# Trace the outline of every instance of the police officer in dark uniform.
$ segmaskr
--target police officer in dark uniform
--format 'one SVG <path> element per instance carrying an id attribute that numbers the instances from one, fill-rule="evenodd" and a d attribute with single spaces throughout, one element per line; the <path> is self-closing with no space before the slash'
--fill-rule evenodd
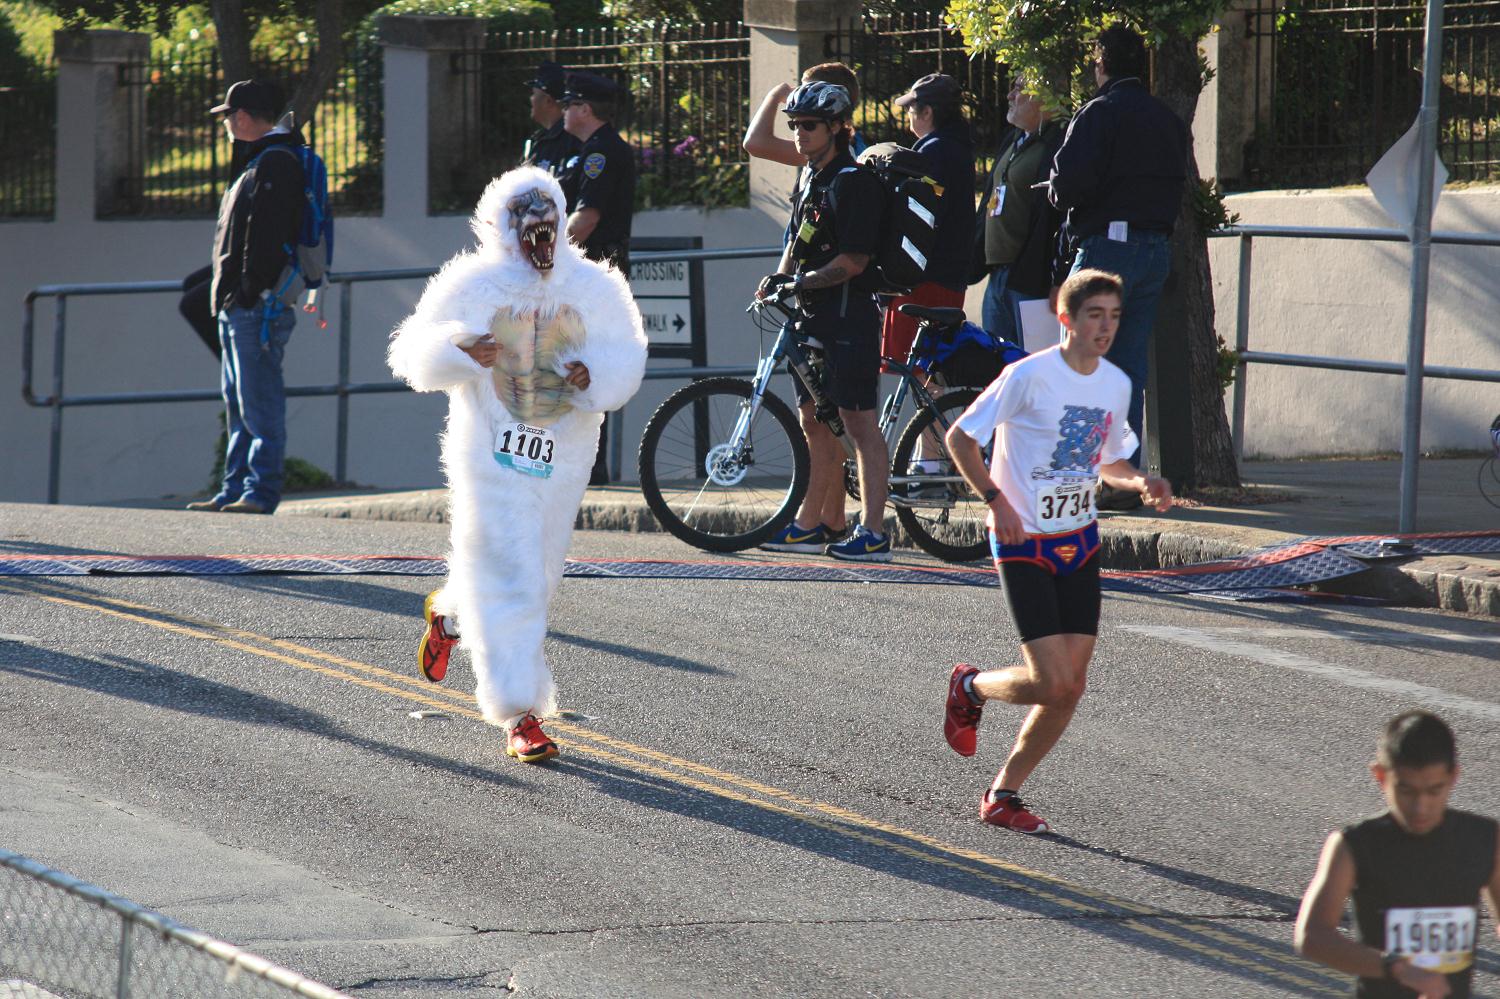
<path id="1" fill-rule="evenodd" d="M 540 126 L 526 141 L 523 147 L 523 164 L 536 166 L 561 179 L 574 165 L 582 145 L 578 139 L 565 130 L 563 109 L 561 102 L 565 88 L 565 70 L 557 62 L 545 61 L 538 65 L 535 77 L 525 82 L 531 89 L 531 117 Z"/>
<path id="2" fill-rule="evenodd" d="M 1479 931 L 1478 900 L 1483 891 L 1494 914 L 1500 895 L 1500 841 L 1494 819 L 1447 807 L 1447 800 L 1459 775 L 1453 733 L 1439 717 L 1413 709 L 1388 722 L 1371 769 L 1386 798 L 1388 811 L 1329 836 L 1317 871 L 1303 900 L 1296 926 L 1296 947 L 1304 956 L 1358 977 L 1355 994 L 1368 999 L 1469 998 Z M 1357 941 L 1338 931 L 1346 900 L 1352 896 Z"/>
<path id="3" fill-rule="evenodd" d="M 561 180 L 568 205 L 567 236 L 589 259 L 609 263 L 629 277 L 629 244 L 632 224 L 636 170 L 634 152 L 610 123 L 624 94 L 614 81 L 589 71 L 567 72 L 562 100 L 565 130 L 583 144 L 572 166 Z M 590 480 L 591 486 L 609 482 L 606 454 L 608 421 L 601 426 L 599 451 Z"/>
<path id="4" fill-rule="evenodd" d="M 632 222 L 636 170 L 634 152 L 610 123 L 623 93 L 613 80 L 591 72 L 568 72 L 562 102 L 566 130 L 583 143 L 578 158 L 562 183 L 569 202 L 568 235 L 590 259 L 611 263 L 624 273 L 629 274 L 629 244 Z"/>
<path id="5" fill-rule="evenodd" d="M 859 168 L 849 150 L 852 103 L 844 86 L 812 81 L 795 89 L 782 107 L 799 153 L 808 163 L 789 227 L 789 237 L 777 272 L 763 280 L 758 295 L 783 294 L 789 285 L 797 294 L 805 317 L 802 329 L 823 344 L 828 392 L 857 454 L 863 518 L 857 531 L 848 540 L 838 541 L 838 529 L 844 522 L 843 448 L 827 427 L 815 419 L 814 409 L 797 382 L 804 433 L 808 441 L 811 462 L 808 493 L 792 524 L 762 546 L 772 550 L 826 553 L 838 558 L 862 561 L 890 561 L 890 539 L 882 530 L 888 489 L 889 453 L 876 421 L 880 355 L 881 318 L 874 296 L 879 281 L 872 261 L 879 247 L 885 194 L 873 172 Z"/>

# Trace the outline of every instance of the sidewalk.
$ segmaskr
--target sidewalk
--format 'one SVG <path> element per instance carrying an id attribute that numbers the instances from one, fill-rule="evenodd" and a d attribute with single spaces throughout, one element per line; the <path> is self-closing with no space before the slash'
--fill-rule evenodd
<path id="1" fill-rule="evenodd" d="M 1246 462 L 1241 472 L 1251 488 L 1248 501 L 1180 508 L 1161 518 L 1144 511 L 1102 515 L 1105 567 L 1116 569 L 1156 569 L 1231 557 L 1294 538 L 1395 534 L 1399 505 L 1399 460 L 1329 460 L 1294 462 Z M 1327 591 L 1382 597 L 1404 604 L 1500 617 L 1500 553 L 1478 555 L 1413 557 L 1401 562 L 1385 562 L 1362 573 L 1326 584 Z M 1490 505 L 1479 492 L 1480 458 L 1426 459 L 1419 469 L 1418 533 L 1500 531 L 1500 509 Z M 277 515 L 441 522 L 446 514 L 446 489 L 388 493 L 359 493 L 286 500 Z M 652 532 L 660 530 L 636 487 L 624 485 L 590 488 L 579 513 L 579 528 Z M 1490 496 L 1500 500 L 1500 482 L 1489 480 Z"/>

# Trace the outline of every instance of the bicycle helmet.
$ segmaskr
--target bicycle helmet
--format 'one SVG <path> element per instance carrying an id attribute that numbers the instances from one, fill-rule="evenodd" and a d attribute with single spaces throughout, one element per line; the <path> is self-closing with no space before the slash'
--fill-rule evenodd
<path id="1" fill-rule="evenodd" d="M 842 86 L 819 81 L 801 84 L 788 97 L 782 109 L 783 114 L 817 117 L 829 120 L 846 118 L 852 104 L 847 90 Z"/>

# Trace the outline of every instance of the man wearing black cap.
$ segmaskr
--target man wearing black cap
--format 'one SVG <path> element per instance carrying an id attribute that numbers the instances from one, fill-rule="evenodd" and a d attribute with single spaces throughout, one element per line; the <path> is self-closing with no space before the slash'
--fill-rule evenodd
<path id="1" fill-rule="evenodd" d="M 564 129 L 563 110 L 560 101 L 564 92 L 565 73 L 561 64 L 545 60 L 537 68 L 536 76 L 526 83 L 531 89 L 531 118 L 540 126 L 526 141 L 523 147 L 523 164 L 538 167 L 561 179 L 577 160 L 582 142 Z"/>
<path id="2" fill-rule="evenodd" d="M 297 242 L 304 200 L 300 134 L 278 123 L 284 100 L 278 87 L 254 79 L 234 83 L 210 114 L 221 115 L 230 138 L 248 144 L 246 166 L 223 195 L 214 236 L 210 303 L 217 320 L 222 353 L 222 386 L 228 435 L 222 484 L 214 498 L 187 505 L 198 512 L 273 513 L 281 497 L 286 437 L 282 360 L 294 323 L 295 311 L 281 303 L 272 290 L 288 264 L 288 248 Z"/>
<path id="3" fill-rule="evenodd" d="M 622 92 L 612 80 L 589 71 L 568 72 L 562 102 L 566 130 L 583 143 L 578 160 L 562 184 L 569 201 L 568 236 L 590 259 L 612 263 L 623 273 L 629 274 L 628 248 L 632 224 L 635 181 L 635 163 L 633 151 L 610 123 Z"/>
<path id="4" fill-rule="evenodd" d="M 910 303 L 935 307 L 963 308 L 969 270 L 970 238 L 974 222 L 975 167 L 971 134 L 963 109 L 963 91 L 955 77 L 934 72 L 919 79 L 893 103 L 905 112 L 907 125 L 917 139 L 913 148 L 928 160 L 933 177 L 943 191 L 937 211 L 936 242 L 926 269 L 926 280 L 912 289 L 909 295 L 891 299 L 883 319 L 882 357 L 905 362 L 915 338 L 917 320 L 898 311 L 901 304 Z"/>

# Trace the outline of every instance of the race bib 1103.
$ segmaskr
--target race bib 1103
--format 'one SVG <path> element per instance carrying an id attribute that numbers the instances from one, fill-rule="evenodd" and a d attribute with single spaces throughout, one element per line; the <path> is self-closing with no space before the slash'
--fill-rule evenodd
<path id="1" fill-rule="evenodd" d="M 539 478 L 547 478 L 552 475 L 555 446 L 555 440 L 548 429 L 517 422 L 501 424 L 495 432 L 493 451 L 494 458 L 501 467 Z"/>
<path id="2" fill-rule="evenodd" d="M 1385 912 L 1385 949 L 1390 953 L 1403 955 L 1420 968 L 1444 974 L 1462 971 L 1472 964 L 1477 918 L 1476 908 L 1472 906 L 1447 908 L 1392 908 Z"/>

